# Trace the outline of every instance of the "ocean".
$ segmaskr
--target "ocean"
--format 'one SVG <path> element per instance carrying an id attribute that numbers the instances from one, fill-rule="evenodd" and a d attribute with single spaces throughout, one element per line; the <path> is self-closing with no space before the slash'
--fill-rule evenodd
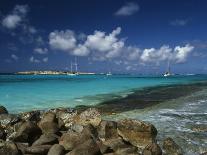
<path id="1" fill-rule="evenodd" d="M 186 154 L 198 154 L 207 151 L 207 100 L 207 75 L 190 75 L 180 76 L 182 75 L 168 77 L 158 76 L 117 75 L 108 76 L 104 75 L 80 75 L 76 76 L 60 75 L 0 75 L 0 104 L 6 107 L 10 113 L 16 113 L 38 109 L 46 109 L 60 107 L 69 107 L 74 108 L 78 106 L 93 106 L 110 103 L 108 106 L 104 106 L 105 109 L 111 109 L 120 103 L 128 104 L 122 100 L 129 98 L 130 102 L 137 101 L 130 98 L 139 97 L 140 101 L 142 98 L 148 101 L 148 102 L 140 102 L 136 107 L 133 103 L 130 109 L 131 104 L 127 107 L 123 106 L 116 115 L 105 116 L 106 119 L 112 119 L 133 118 L 143 120 L 154 124 L 158 131 L 158 142 L 162 143 L 160 140 L 169 136 L 175 139 L 178 144 L 182 146 Z M 141 105 L 149 102 L 151 101 L 157 104 L 150 104 L 146 106 Z M 142 91 L 146 89 L 150 89 L 147 91 Z M 154 91 L 158 89 L 158 93 Z M 145 92 L 148 96 L 144 96 Z M 183 85 L 183 87 L 177 87 Z M 140 96 L 139 92 L 142 92 Z"/>

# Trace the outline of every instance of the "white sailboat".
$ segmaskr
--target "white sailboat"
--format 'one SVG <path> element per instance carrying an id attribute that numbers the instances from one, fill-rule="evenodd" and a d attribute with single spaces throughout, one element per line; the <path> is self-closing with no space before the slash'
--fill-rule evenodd
<path id="1" fill-rule="evenodd" d="M 113 74 L 110 72 L 109 72 L 105 75 L 110 76 Z"/>
<path id="2" fill-rule="evenodd" d="M 74 64 L 71 60 L 71 68 L 70 66 L 71 70 L 70 73 L 66 74 L 70 76 L 74 76 L 78 75 L 78 68 L 77 59 L 75 57 L 75 62 Z M 73 70 L 73 64 L 75 67 L 75 73 Z"/>
<path id="3" fill-rule="evenodd" d="M 162 76 L 167 77 L 172 75 L 170 71 L 170 62 L 168 60 L 168 66 L 167 70 L 164 74 L 164 75 Z"/>

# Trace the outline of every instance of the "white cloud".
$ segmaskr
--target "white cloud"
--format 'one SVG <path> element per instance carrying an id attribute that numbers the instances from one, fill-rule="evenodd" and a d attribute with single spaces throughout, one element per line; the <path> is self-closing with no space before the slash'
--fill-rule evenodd
<path id="1" fill-rule="evenodd" d="M 22 18 L 20 16 L 16 15 L 9 15 L 5 17 L 2 21 L 2 25 L 7 28 L 9 29 L 13 29 L 17 27 L 22 20 Z"/>
<path id="2" fill-rule="evenodd" d="M 128 16 L 132 15 L 138 11 L 139 9 L 139 8 L 138 4 L 131 2 L 132 3 L 127 3 L 127 4 L 123 6 L 117 11 L 115 13 L 116 16 Z"/>
<path id="3" fill-rule="evenodd" d="M 186 26 L 184 25 L 188 24 L 189 20 L 185 19 L 177 19 L 175 20 L 170 22 L 170 25 L 175 26 Z"/>
<path id="4" fill-rule="evenodd" d="M 46 57 L 41 60 L 46 63 L 47 61 L 48 63 L 48 57 Z"/>
<path id="5" fill-rule="evenodd" d="M 49 36 L 49 44 L 51 47 L 51 48 L 64 51 L 68 51 L 74 48 L 75 48 L 76 44 L 76 39 L 74 35 L 74 32 L 70 30 L 65 30 L 67 31 L 55 31 L 50 33 Z"/>
<path id="6" fill-rule="evenodd" d="M 35 53 L 40 54 L 47 54 L 48 53 L 48 49 L 46 48 L 35 48 L 34 51 Z"/>
<path id="7" fill-rule="evenodd" d="M 140 56 L 141 52 L 141 49 L 137 48 L 138 47 L 129 46 L 128 47 L 127 46 L 125 50 L 126 54 L 125 57 L 129 60 L 138 60 Z"/>
<path id="8" fill-rule="evenodd" d="M 174 48 L 174 55 L 175 53 L 174 59 L 176 62 L 177 63 L 182 63 L 186 61 L 187 57 L 189 54 L 189 53 L 193 51 L 194 47 L 189 44 L 187 44 L 183 47 L 177 46 Z"/>
<path id="9" fill-rule="evenodd" d="M 4 17 L 2 21 L 2 25 L 7 28 L 10 29 L 15 29 L 18 25 L 19 27 L 20 23 L 24 20 L 24 18 L 28 11 L 28 6 L 26 5 L 16 5 L 11 13 Z"/>
<path id="10" fill-rule="evenodd" d="M 73 55 L 78 56 L 87 56 L 90 52 L 88 48 L 86 46 L 79 44 L 72 52 Z"/>
<path id="11" fill-rule="evenodd" d="M 13 54 L 12 53 L 11 57 L 13 60 L 18 61 L 19 59 L 19 57 L 17 55 Z"/>
<path id="12" fill-rule="evenodd" d="M 40 63 L 41 61 L 37 59 L 32 56 L 31 56 L 29 60 L 31 63 Z"/>

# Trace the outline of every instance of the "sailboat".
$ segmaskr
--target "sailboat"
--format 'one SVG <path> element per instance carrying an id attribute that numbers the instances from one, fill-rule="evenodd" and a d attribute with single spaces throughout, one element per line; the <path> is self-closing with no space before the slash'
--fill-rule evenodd
<path id="1" fill-rule="evenodd" d="M 162 76 L 167 77 L 172 75 L 170 71 L 170 62 L 168 60 L 168 66 L 167 70 L 164 74 L 164 75 Z"/>
<path id="2" fill-rule="evenodd" d="M 75 63 L 71 62 L 71 69 L 70 73 L 69 73 L 66 75 L 73 76 L 78 75 L 78 71 L 77 73 L 78 68 L 77 65 L 78 67 L 77 60 L 75 57 Z M 75 72 L 73 72 L 73 64 L 75 67 Z"/>
<path id="3" fill-rule="evenodd" d="M 109 72 L 105 75 L 110 76 L 113 74 L 110 72 Z"/>

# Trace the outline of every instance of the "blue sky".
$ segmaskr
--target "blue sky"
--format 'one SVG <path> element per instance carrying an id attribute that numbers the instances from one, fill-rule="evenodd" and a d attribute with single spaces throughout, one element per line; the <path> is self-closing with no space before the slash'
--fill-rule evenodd
<path id="1" fill-rule="evenodd" d="M 79 71 L 98 72 L 131 73 L 155 74 L 162 73 L 166 70 L 167 62 L 170 61 L 171 67 L 174 73 L 207 73 L 207 65 L 206 61 L 207 53 L 207 34 L 206 30 L 207 24 L 207 1 L 203 0 L 155 0 L 136 0 L 132 1 L 122 0 L 116 1 L 106 0 L 102 1 L 98 0 L 69 0 L 52 1 L 46 0 L 15 0 L 1 0 L 0 5 L 0 72 L 12 72 L 30 70 L 69 70 L 71 61 L 77 58 Z"/>

